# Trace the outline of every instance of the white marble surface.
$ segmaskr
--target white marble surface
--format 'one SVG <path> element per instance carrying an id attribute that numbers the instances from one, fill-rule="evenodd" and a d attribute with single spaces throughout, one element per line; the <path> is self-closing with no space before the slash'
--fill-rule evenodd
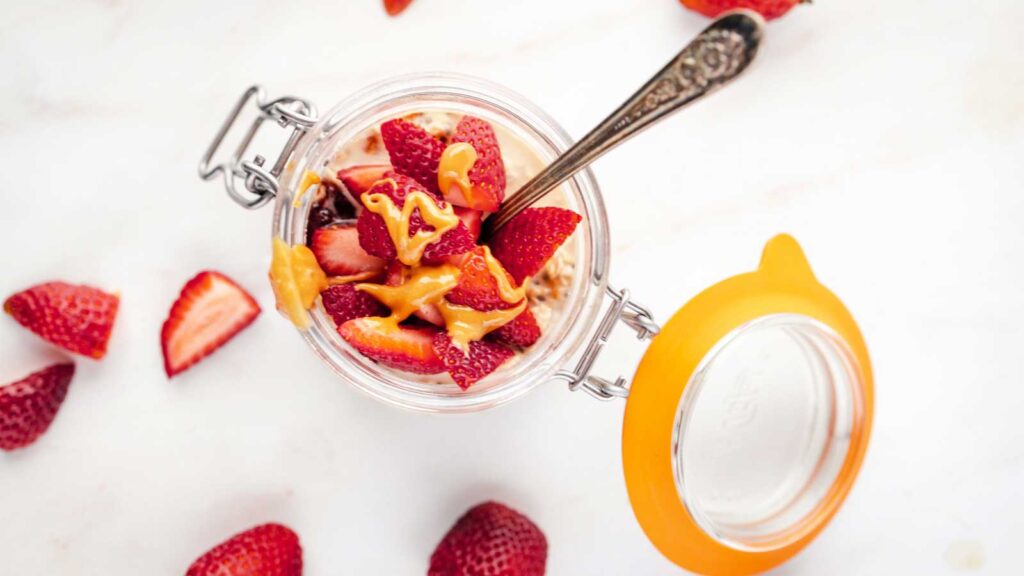
<path id="1" fill-rule="evenodd" d="M 401 72 L 444 69 L 480 75 L 515 88 L 544 107 L 579 137 L 706 23 L 669 0 L 516 1 L 418 0 L 399 20 L 386 19 L 376 0 L 229 3 L 79 0 L 5 3 L 0 21 L 1 294 L 56 277 L 121 290 L 124 304 L 106 360 L 82 361 L 68 398 L 50 432 L 30 449 L 0 457 L 0 574 L 177 574 L 200 552 L 235 531 L 272 519 L 288 523 L 302 535 L 308 574 L 422 574 L 436 540 L 465 507 L 484 498 L 501 498 L 528 512 L 549 534 L 551 575 L 677 574 L 646 540 L 632 517 L 619 468 L 620 404 L 600 404 L 555 385 L 493 412 L 463 417 L 434 417 L 405 413 L 374 402 L 333 378 L 273 309 L 266 277 L 270 212 L 245 213 L 195 176 L 195 162 L 232 100 L 252 81 L 328 105 L 368 82 Z M 614 276 L 664 318 L 705 285 L 755 265 L 762 242 L 782 230 L 801 239 L 820 277 L 846 301 L 867 335 L 877 374 L 877 425 L 861 479 L 837 519 L 807 551 L 778 571 L 784 574 L 936 574 L 1017 572 L 1024 529 L 1024 353 L 1024 35 L 1024 5 L 1014 0 L 943 2 L 822 0 L 770 25 L 759 63 L 742 82 L 597 163 L 613 227 Z M 254 291 L 267 313 L 226 348 L 172 383 L 161 374 L 158 328 L 183 281 L 203 267 L 223 270 Z M 8 381 L 40 366 L 53 352 L 8 319 L 0 322 L 0 380 Z M 640 350 L 626 345 L 609 351 L 605 370 L 631 371 Z"/>

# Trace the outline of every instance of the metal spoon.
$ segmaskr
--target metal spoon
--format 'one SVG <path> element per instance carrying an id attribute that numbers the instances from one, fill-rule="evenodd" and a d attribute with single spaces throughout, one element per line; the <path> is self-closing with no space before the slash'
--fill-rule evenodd
<path id="1" fill-rule="evenodd" d="M 763 19 L 755 12 L 740 10 L 720 17 L 703 31 L 672 60 L 622 105 L 589 133 L 529 181 L 505 202 L 494 216 L 485 220 L 485 234 L 491 234 L 506 224 L 515 216 L 612 148 L 673 112 L 727 84 L 743 72 L 756 55 L 763 32 Z"/>

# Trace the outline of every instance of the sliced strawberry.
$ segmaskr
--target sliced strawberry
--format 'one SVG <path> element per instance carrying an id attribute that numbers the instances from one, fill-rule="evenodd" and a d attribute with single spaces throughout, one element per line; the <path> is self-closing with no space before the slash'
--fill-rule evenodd
<path id="1" fill-rule="evenodd" d="M 478 240 L 481 233 L 483 213 L 481 211 L 454 205 L 454 212 L 466 226 L 470 232 L 474 241 Z"/>
<path id="2" fill-rule="evenodd" d="M 280 524 L 264 524 L 238 534 L 210 550 L 198 559 L 188 568 L 186 576 L 301 576 L 303 568 L 302 550 L 298 535 L 290 529 Z"/>
<path id="3" fill-rule="evenodd" d="M 571 235 L 582 218 L 579 214 L 567 209 L 551 207 L 525 209 L 494 234 L 490 243 L 492 254 L 502 263 L 518 284 L 540 271 L 562 243 Z"/>
<path id="4" fill-rule="evenodd" d="M 452 342 L 451 338 L 444 332 L 438 332 L 434 337 L 433 344 L 434 350 L 457 385 L 464 390 L 489 374 L 514 355 L 512 350 L 500 344 L 484 340 L 469 343 L 469 349 L 468 354 Z"/>
<path id="5" fill-rule="evenodd" d="M 4 303 L 4 310 L 18 322 L 44 339 L 67 350 L 100 360 L 106 354 L 107 346 L 119 306 L 119 296 L 85 285 L 75 285 L 57 281 L 37 285 L 10 296 Z"/>
<path id="6" fill-rule="evenodd" d="M 497 281 L 488 268 L 485 256 L 486 248 L 479 246 L 470 251 L 461 264 L 458 285 L 446 295 L 446 299 L 455 304 L 471 307 L 477 310 L 485 311 L 512 308 L 520 302 L 508 303 L 501 298 Z M 510 283 L 514 285 L 512 278 L 506 274 Z"/>
<path id="7" fill-rule="evenodd" d="M 333 320 L 338 327 L 352 319 L 371 316 L 386 316 L 389 312 L 388 308 L 376 300 L 373 296 L 356 289 L 355 284 L 344 284 L 330 287 L 321 294 L 322 303 L 326 312 Z"/>
<path id="8" fill-rule="evenodd" d="M 360 165 L 354 166 L 338 171 L 337 176 L 354 198 L 358 199 L 361 194 L 367 191 L 379 180 L 385 177 L 386 173 L 392 170 L 391 166 L 386 164 L 378 164 L 376 165 Z"/>
<path id="9" fill-rule="evenodd" d="M 260 314 L 260 307 L 251 295 L 229 278 L 216 271 L 203 271 L 187 282 L 171 309 L 161 331 L 161 342 L 166 372 L 169 378 L 177 375 L 217 349 L 250 324 Z"/>
<path id="10" fill-rule="evenodd" d="M 499 145 L 492 126 L 484 120 L 471 116 L 464 116 L 457 126 L 450 143 L 469 143 L 477 153 L 477 159 L 467 174 L 472 187 L 468 194 L 457 186 L 452 186 L 446 194 L 445 199 L 453 204 L 486 212 L 496 212 L 504 198 L 506 179 L 505 169 Z"/>
<path id="11" fill-rule="evenodd" d="M 320 266 L 328 275 L 343 276 L 366 273 L 380 273 L 384 271 L 385 261 L 369 254 L 361 247 L 357 227 L 351 224 L 341 224 L 317 229 L 314 233 L 311 244 L 311 248 Z"/>
<path id="12" fill-rule="evenodd" d="M 532 312 L 527 308 L 520 314 L 510 322 L 491 332 L 488 337 L 497 342 L 512 346 L 516 346 L 525 348 L 534 344 L 541 337 L 541 330 Z"/>
<path id="13" fill-rule="evenodd" d="M 486 502 L 472 508 L 455 523 L 436 548 L 431 558 L 428 576 L 544 576 L 548 549 L 547 541 L 542 531 L 526 516 L 501 504 L 494 502 Z"/>
<path id="14" fill-rule="evenodd" d="M 357 220 L 357 227 L 360 245 L 369 254 L 388 260 L 394 260 L 398 255 L 383 218 L 379 215 L 364 209 Z M 458 226 L 448 231 L 424 249 L 423 258 L 427 264 L 435 264 L 443 262 L 446 257 L 467 252 L 475 246 L 475 242 L 468 228 L 461 221 Z M 395 185 L 390 182 L 381 182 L 372 187 L 367 193 L 372 194 L 381 193 L 389 196 L 396 206 L 403 207 L 407 196 L 415 191 L 430 193 L 413 179 L 400 174 L 388 173 L 387 177 L 394 181 Z M 410 221 L 410 237 L 428 226 L 417 209 L 412 215 Z M 447 205 L 438 197 L 436 201 L 441 208 Z"/>
<path id="15" fill-rule="evenodd" d="M 371 318 L 359 318 L 347 322 L 339 328 L 340 335 L 359 352 L 373 360 L 390 367 L 419 374 L 437 374 L 445 371 L 445 365 L 434 351 L 432 344 L 437 330 L 432 328 L 414 328 L 402 326 L 393 327 L 384 325 L 382 320 Z"/>
<path id="16" fill-rule="evenodd" d="M 413 314 L 417 317 L 435 326 L 445 326 L 444 319 L 436 305 L 432 304 L 424 304 Z M 398 261 L 394 261 L 388 266 L 385 284 L 389 286 L 398 286 L 405 282 L 406 276 L 406 267 Z"/>
<path id="17" fill-rule="evenodd" d="M 440 197 L 437 179 L 437 171 L 441 155 L 445 147 L 443 142 L 415 124 L 401 119 L 394 119 L 381 124 L 381 136 L 395 171 L 415 180 L 436 196 Z"/>
<path id="18" fill-rule="evenodd" d="M 411 0 L 383 0 L 384 6 L 387 13 L 391 16 L 396 16 L 406 9 L 408 5 L 413 1 Z"/>
<path id="19" fill-rule="evenodd" d="M 0 449 L 9 451 L 30 445 L 47 430 L 54 419 L 65 397 L 75 371 L 75 365 L 71 362 L 51 365 L 20 380 L 0 387 Z"/>

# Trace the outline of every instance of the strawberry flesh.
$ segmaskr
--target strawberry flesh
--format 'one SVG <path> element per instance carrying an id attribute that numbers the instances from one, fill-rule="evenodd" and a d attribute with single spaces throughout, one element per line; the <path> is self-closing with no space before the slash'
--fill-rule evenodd
<path id="1" fill-rule="evenodd" d="M 367 191 L 379 180 L 384 178 L 386 173 L 392 170 L 391 166 L 386 164 L 376 164 L 374 165 L 358 165 L 338 171 L 337 176 L 349 191 L 353 198 L 357 198 L 362 194 Z"/>
<path id="2" fill-rule="evenodd" d="M 580 215 L 570 210 L 554 207 L 526 208 L 493 235 L 490 245 L 492 253 L 504 266 L 518 284 L 540 271 L 562 243 L 571 235 L 582 218 Z"/>
<path id="3" fill-rule="evenodd" d="M 4 310 L 18 322 L 44 339 L 67 350 L 100 360 L 106 353 L 109 339 L 119 306 L 119 296 L 86 285 L 74 285 L 58 281 L 38 285 L 12 295 L 4 302 Z"/>
<path id="4" fill-rule="evenodd" d="M 451 338 L 444 332 L 438 332 L 434 338 L 433 345 L 435 352 L 456 384 L 464 390 L 494 371 L 515 354 L 513 351 L 505 346 L 497 343 L 485 340 L 470 342 L 468 354 L 452 342 Z"/>
<path id="5" fill-rule="evenodd" d="M 301 576 L 303 567 L 301 543 L 296 533 L 283 525 L 271 523 L 259 526 L 238 534 L 215 547 L 196 560 L 187 570 L 186 576 Z"/>
<path id="6" fill-rule="evenodd" d="M 445 145 L 442 141 L 415 124 L 401 119 L 393 119 L 382 124 L 380 129 L 382 138 L 395 171 L 417 181 L 434 195 L 439 196 L 437 171 Z"/>
<path id="7" fill-rule="evenodd" d="M 532 312 L 527 308 L 510 322 L 491 332 L 488 337 L 499 343 L 525 348 L 533 345 L 541 337 L 541 330 Z"/>
<path id="8" fill-rule="evenodd" d="M 454 212 L 466 226 L 470 232 L 474 241 L 478 241 L 481 233 L 483 214 L 481 211 L 454 205 Z"/>
<path id="9" fill-rule="evenodd" d="M 468 174 L 472 189 L 469 196 L 455 186 L 449 189 L 446 199 L 453 204 L 486 212 L 496 212 L 503 201 L 506 183 L 506 173 L 499 145 L 494 131 L 491 125 L 485 121 L 475 117 L 466 115 L 460 120 L 451 139 L 452 143 L 469 143 L 477 153 L 477 159 Z"/>
<path id="10" fill-rule="evenodd" d="M 351 319 L 373 316 L 386 316 L 389 312 L 387 308 L 370 295 L 357 289 L 354 284 L 344 284 L 330 287 L 321 294 L 322 302 L 325 310 L 338 327 Z"/>
<path id="11" fill-rule="evenodd" d="M 794 6 L 802 2 L 807 2 L 811 0 L 680 0 L 683 5 L 704 15 L 714 18 L 726 11 L 741 8 L 757 11 L 767 20 L 772 20 L 785 14 Z"/>
<path id="12" fill-rule="evenodd" d="M 317 229 L 314 233 L 311 244 L 311 248 L 319 264 L 327 275 L 342 276 L 366 273 L 382 273 L 385 267 L 385 261 L 366 252 L 361 246 L 357 226 L 349 224 L 341 224 Z"/>
<path id="13" fill-rule="evenodd" d="M 225 275 L 214 271 L 203 271 L 186 283 L 162 327 L 161 342 L 164 359 L 165 371 L 169 378 L 182 372 L 217 349 L 250 324 L 260 314 L 260 307 L 250 294 Z"/>
<path id="14" fill-rule="evenodd" d="M 437 330 L 433 328 L 416 328 L 401 326 L 391 329 L 381 329 L 380 320 L 369 318 L 359 318 L 347 322 L 340 326 L 339 333 L 348 343 L 365 356 L 389 367 L 420 374 L 437 374 L 445 371 L 445 365 L 434 351 L 432 343 Z"/>
<path id="15" fill-rule="evenodd" d="M 76 367 L 71 363 L 61 363 L 49 366 L 18 381 L 0 387 L 0 449 L 10 451 L 30 445 L 47 430 L 65 398 Z"/>
<path id="16" fill-rule="evenodd" d="M 501 298 L 497 282 L 487 266 L 484 247 L 477 247 L 468 254 L 461 264 L 458 285 L 446 295 L 447 300 L 454 304 L 466 306 L 482 311 L 512 308 L 520 302 L 508 303 Z M 508 281 L 512 282 L 511 276 Z"/>
<path id="17" fill-rule="evenodd" d="M 412 0 L 383 0 L 384 7 L 388 15 L 393 16 L 397 16 L 408 7 Z"/>
<path id="18" fill-rule="evenodd" d="M 486 502 L 472 508 L 462 516 L 443 538 L 432 555 L 427 576 L 544 576 L 548 547 L 546 538 L 541 530 L 524 515 L 497 502 Z"/>

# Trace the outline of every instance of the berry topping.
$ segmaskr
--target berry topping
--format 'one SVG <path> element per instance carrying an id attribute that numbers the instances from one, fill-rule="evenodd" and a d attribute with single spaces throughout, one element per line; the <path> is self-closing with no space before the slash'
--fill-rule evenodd
<path id="1" fill-rule="evenodd" d="M 75 371 L 74 363 L 62 363 L 53 365 L 31 374 L 21 380 L 0 387 L 0 449 L 9 451 L 30 445 L 47 430 L 54 419 L 65 397 Z"/>
<path id="2" fill-rule="evenodd" d="M 415 124 L 401 119 L 394 119 L 381 124 L 381 136 L 395 171 L 417 181 L 433 194 L 439 196 L 437 173 L 440 158 L 445 146 L 443 142 Z"/>
<path id="3" fill-rule="evenodd" d="M 467 174 L 471 185 L 471 190 L 467 191 L 456 185 L 449 187 L 445 194 L 445 199 L 456 205 L 488 212 L 496 212 L 504 198 L 506 182 L 505 169 L 496 135 L 490 124 L 476 117 L 464 116 L 458 124 L 451 140 L 451 144 L 466 143 L 471 145 L 476 154 L 476 160 Z"/>
<path id="4" fill-rule="evenodd" d="M 339 334 L 351 345 L 364 355 L 386 366 L 419 374 L 437 374 L 445 371 L 445 365 L 434 351 L 432 344 L 437 330 L 432 328 L 414 328 L 396 325 L 387 319 L 371 317 L 351 320 L 343 324 L 339 329 Z"/>
<path id="5" fill-rule="evenodd" d="M 493 235 L 490 245 L 493 254 L 505 267 L 517 283 L 521 283 L 541 270 L 558 248 L 573 232 L 581 219 L 580 215 L 570 210 L 554 207 L 526 208 Z"/>
<path id="6" fill-rule="evenodd" d="M 186 576 L 300 576 L 303 570 L 302 549 L 297 534 L 290 529 L 280 524 L 265 524 L 238 534 L 210 550 L 198 559 L 188 568 Z"/>
<path id="7" fill-rule="evenodd" d="M 4 302 L 4 310 L 18 322 L 44 339 L 67 350 L 97 359 L 101 358 L 106 354 L 107 346 L 119 305 L 119 297 L 89 286 L 75 285 L 57 281 L 38 285 L 12 295 Z"/>
<path id="8" fill-rule="evenodd" d="M 484 340 L 469 342 L 467 352 L 455 344 L 447 333 L 439 332 L 434 336 L 433 345 L 435 352 L 457 385 L 464 390 L 494 371 L 515 354 L 512 350 L 500 344 Z"/>
<path id="9" fill-rule="evenodd" d="M 388 15 L 393 16 L 397 16 L 408 7 L 412 0 L 383 0 L 385 9 Z"/>
<path id="10" fill-rule="evenodd" d="M 166 372 L 169 378 L 177 375 L 217 349 L 250 324 L 260 314 L 260 308 L 252 296 L 233 281 L 219 272 L 203 271 L 186 283 L 173 305 L 161 331 L 161 342 Z"/>
<path id="11" fill-rule="evenodd" d="M 481 232 L 483 212 L 465 207 L 455 206 L 454 209 L 455 214 L 460 218 L 470 232 L 475 243 L 479 239 Z"/>
<path id="12" fill-rule="evenodd" d="M 383 272 L 385 267 L 385 261 L 369 254 L 360 246 L 359 236 L 356 225 L 347 224 L 321 228 L 315 231 L 311 244 L 311 248 L 320 266 L 327 275 L 344 276 L 362 274 L 375 274 Z"/>
<path id="13" fill-rule="evenodd" d="M 371 316 L 384 316 L 388 314 L 388 309 L 367 293 L 357 290 L 353 284 L 344 284 L 330 287 L 321 294 L 322 302 L 325 310 L 338 327 L 349 320 Z"/>
<path id="14" fill-rule="evenodd" d="M 511 308 L 517 306 L 522 297 L 519 293 L 512 303 L 502 299 L 498 281 L 488 266 L 487 256 L 488 252 L 486 247 L 480 246 L 473 249 L 461 263 L 459 281 L 458 285 L 446 296 L 449 301 L 455 304 L 466 306 L 482 311 Z M 513 287 L 513 280 L 498 264 L 500 273 L 506 277 L 506 288 Z"/>
<path id="15" fill-rule="evenodd" d="M 421 306 L 413 313 L 416 317 L 436 326 L 444 326 L 445 322 L 443 317 L 438 309 L 436 305 L 427 303 Z M 388 266 L 386 282 L 386 286 L 401 286 L 407 279 L 409 269 L 396 260 Z"/>
<path id="16" fill-rule="evenodd" d="M 541 337 L 541 331 L 536 319 L 528 308 L 511 321 L 488 334 L 494 341 L 511 346 L 528 347 L 534 344 Z"/>
<path id="17" fill-rule="evenodd" d="M 741 8 L 757 11 L 768 20 L 776 19 L 788 12 L 793 6 L 810 0 L 680 0 L 684 6 L 710 17 L 717 17 L 726 11 Z"/>
<path id="18" fill-rule="evenodd" d="M 547 541 L 540 529 L 524 515 L 497 502 L 485 502 L 474 507 L 464 514 L 447 533 L 435 550 L 431 558 L 428 576 L 544 576 L 547 556 Z"/>
<path id="19" fill-rule="evenodd" d="M 360 165 L 340 170 L 337 174 L 338 179 L 342 182 L 354 198 L 358 198 L 363 193 L 367 191 L 379 180 L 385 178 L 385 174 L 392 170 L 391 166 L 386 164 L 380 164 L 376 165 Z"/>

